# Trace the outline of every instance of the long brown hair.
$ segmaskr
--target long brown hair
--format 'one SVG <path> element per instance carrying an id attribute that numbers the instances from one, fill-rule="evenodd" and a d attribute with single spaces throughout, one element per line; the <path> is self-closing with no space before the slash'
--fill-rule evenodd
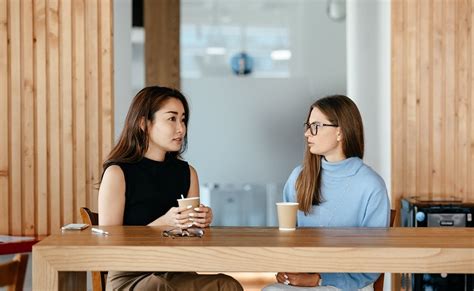
<path id="1" fill-rule="evenodd" d="M 310 108 L 306 121 L 309 122 L 309 118 L 311 113 L 314 108 L 318 108 L 328 119 L 332 124 L 336 124 L 342 132 L 342 149 L 346 158 L 355 157 L 363 158 L 364 152 L 364 138 L 362 118 L 356 105 L 349 97 L 342 95 L 334 95 L 322 98 L 313 103 Z M 320 188 L 321 184 L 321 155 L 312 154 L 309 150 L 308 146 L 306 146 L 302 168 L 302 170 L 297 179 L 295 186 L 297 194 L 297 200 L 299 203 L 299 209 L 307 215 L 311 211 L 312 205 L 318 205 L 322 203 L 323 199 Z"/>
<path id="2" fill-rule="evenodd" d="M 111 151 L 103 165 L 103 172 L 111 165 L 118 162 L 127 163 L 132 163 L 141 160 L 147 151 L 149 142 L 148 129 L 148 122 L 142 122 L 142 120 L 153 122 L 154 118 L 154 113 L 160 109 L 166 101 L 172 98 L 178 99 L 183 105 L 185 112 L 185 124 L 187 129 L 190 114 L 188 104 L 184 95 L 177 90 L 165 87 L 153 86 L 143 88 L 138 92 L 134 98 L 127 114 L 124 126 L 118 142 Z M 187 130 L 180 152 L 169 152 L 166 156 L 179 157 L 186 150 L 187 144 Z"/>

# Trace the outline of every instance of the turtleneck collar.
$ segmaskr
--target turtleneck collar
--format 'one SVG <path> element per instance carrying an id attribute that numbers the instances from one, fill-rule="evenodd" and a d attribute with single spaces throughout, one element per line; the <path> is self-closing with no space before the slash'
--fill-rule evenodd
<path id="1" fill-rule="evenodd" d="M 159 161 L 148 158 L 144 156 L 140 161 L 141 162 L 151 166 L 162 166 L 166 164 L 169 160 L 169 157 L 165 157 L 165 160 L 163 161 Z"/>
<path id="2" fill-rule="evenodd" d="M 344 160 L 336 162 L 328 162 L 323 156 L 321 159 L 322 170 L 323 168 L 322 174 L 333 177 L 346 177 L 355 175 L 360 168 L 363 164 L 362 160 L 358 157 L 354 157 L 348 158 Z"/>

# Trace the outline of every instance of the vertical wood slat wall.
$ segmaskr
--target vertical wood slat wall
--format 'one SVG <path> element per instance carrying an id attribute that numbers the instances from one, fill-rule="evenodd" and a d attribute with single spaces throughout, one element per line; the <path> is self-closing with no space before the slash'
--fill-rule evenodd
<path id="1" fill-rule="evenodd" d="M 112 147 L 113 135 L 112 0 L 0 0 L 0 234 L 27 235 L 56 233 L 62 224 L 80 221 L 79 207 L 84 206 L 97 210 L 97 183 L 100 178 L 102 162 Z"/>
<path id="2" fill-rule="evenodd" d="M 474 104 L 473 83 L 473 53 L 474 35 L 472 29 L 474 5 L 470 0 L 398 0 L 392 2 L 392 186 L 392 204 L 399 209 L 400 198 L 405 196 L 420 195 L 434 199 L 449 199 L 452 195 L 469 202 L 474 200 Z"/>
<path id="3" fill-rule="evenodd" d="M 146 86 L 155 85 L 164 86 L 180 89 L 180 0 L 144 0 L 144 16 L 145 42 Z"/>

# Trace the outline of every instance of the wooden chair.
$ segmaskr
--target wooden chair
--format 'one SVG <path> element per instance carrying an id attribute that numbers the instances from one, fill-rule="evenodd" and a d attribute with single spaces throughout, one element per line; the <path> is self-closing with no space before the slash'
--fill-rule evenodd
<path id="1" fill-rule="evenodd" d="M 382 273 L 378 279 L 374 282 L 374 291 L 383 291 L 384 279 L 384 273 Z M 391 208 L 390 215 L 390 227 L 393 227 L 396 215 L 396 210 L 392 209 Z"/>
<path id="2" fill-rule="evenodd" d="M 107 272 L 105 271 L 93 271 L 92 274 L 92 279 L 93 291 L 105 291 L 106 289 L 107 276 Z M 86 207 L 81 207 L 80 210 L 81 216 L 84 224 L 85 223 L 86 223 L 90 225 L 98 225 L 99 220 L 98 215 L 98 213 L 93 212 L 89 209 Z"/>
<path id="3" fill-rule="evenodd" d="M 16 254 L 14 258 L 9 262 L 0 265 L 0 287 L 4 287 L 8 286 L 8 291 L 19 291 L 23 290 L 23 288 L 25 277 L 28 259 L 29 255 L 27 254 Z"/>

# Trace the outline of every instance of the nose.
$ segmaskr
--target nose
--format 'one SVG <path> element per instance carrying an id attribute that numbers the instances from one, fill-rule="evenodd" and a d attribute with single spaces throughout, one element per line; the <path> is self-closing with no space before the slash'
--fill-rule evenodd
<path id="1" fill-rule="evenodd" d="M 310 132 L 310 129 L 309 128 L 305 130 L 307 131 L 304 132 L 304 136 L 307 138 L 311 136 L 312 136 Z"/>
<path id="2" fill-rule="evenodd" d="M 184 122 L 178 122 L 178 124 L 176 130 L 177 133 L 184 133 L 185 131 L 185 126 Z"/>

